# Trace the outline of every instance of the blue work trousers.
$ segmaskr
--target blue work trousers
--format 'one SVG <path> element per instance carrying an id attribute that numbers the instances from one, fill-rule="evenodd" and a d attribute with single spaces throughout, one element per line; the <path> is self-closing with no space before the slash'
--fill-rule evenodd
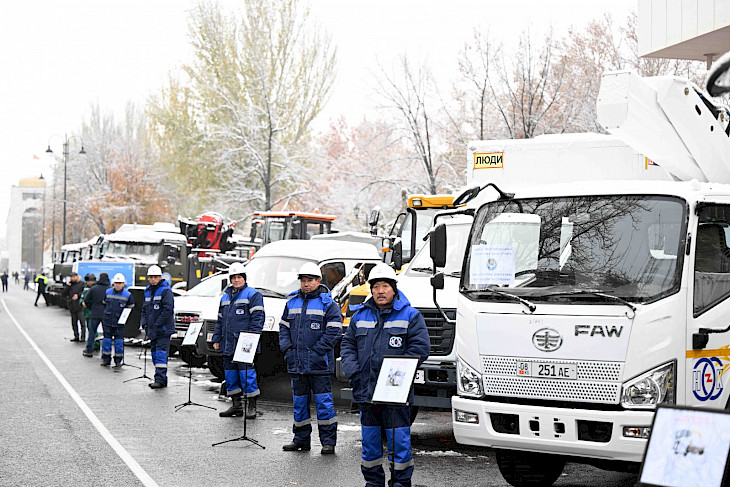
<path id="1" fill-rule="evenodd" d="M 310 394 L 313 395 L 317 414 L 317 419 L 320 441 L 322 445 L 336 445 L 337 435 L 337 420 L 332 395 L 332 380 L 330 375 L 305 375 L 291 374 L 291 380 L 293 399 L 293 407 L 294 421 L 293 425 L 294 443 L 305 445 L 309 445 L 312 429 L 310 414 Z"/>
<path id="2" fill-rule="evenodd" d="M 394 472 L 392 480 L 393 487 L 411 487 L 411 481 L 414 465 L 411 448 L 410 425 L 410 406 L 396 406 L 377 404 L 360 404 L 361 414 L 360 414 L 362 438 L 362 457 L 361 470 L 366 482 L 366 487 L 383 487 L 385 483 L 385 475 L 383 469 L 381 427 L 385 428 L 389 458 L 389 462 L 394 460 Z"/>
<path id="3" fill-rule="evenodd" d="M 155 369 L 154 382 L 155 382 L 167 385 L 167 371 L 170 342 L 170 336 L 160 336 L 155 339 L 151 340 L 150 347 L 152 359 Z"/>
<path id="4" fill-rule="evenodd" d="M 255 397 L 261 394 L 257 385 L 256 374 L 254 365 L 248 365 L 241 363 L 232 362 L 232 356 L 223 355 L 223 362 L 225 373 L 225 379 L 227 394 L 229 396 L 241 396 L 244 394 L 248 397 Z"/>
<path id="5" fill-rule="evenodd" d="M 103 363 L 110 363 L 111 359 L 112 341 L 114 345 L 114 360 L 116 364 L 123 363 L 124 355 L 124 331 L 125 325 L 115 325 L 113 326 L 103 325 L 104 337 L 102 341 L 102 350 L 101 357 Z"/>

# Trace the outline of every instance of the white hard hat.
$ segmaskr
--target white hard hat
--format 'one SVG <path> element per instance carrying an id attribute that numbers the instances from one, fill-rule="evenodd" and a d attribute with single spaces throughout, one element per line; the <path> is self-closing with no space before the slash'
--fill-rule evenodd
<path id="1" fill-rule="evenodd" d="M 157 265 L 153 265 L 148 268 L 147 272 L 147 276 L 161 276 L 162 274 L 161 268 Z"/>
<path id="2" fill-rule="evenodd" d="M 376 281 L 385 280 L 394 281 L 391 283 L 395 285 L 397 276 L 396 275 L 395 270 L 388 265 L 384 263 L 380 263 L 373 267 L 368 277 L 368 283 L 372 284 Z"/>
<path id="3" fill-rule="evenodd" d="M 301 279 L 302 276 L 309 276 L 319 278 L 321 279 L 322 277 L 321 271 L 318 265 L 312 262 L 305 262 L 301 267 L 298 273 L 298 277 Z"/>
<path id="4" fill-rule="evenodd" d="M 246 273 L 244 264 L 239 262 L 233 262 L 228 269 L 228 272 L 229 276 L 239 275 L 243 275 L 245 279 Z"/>
<path id="5" fill-rule="evenodd" d="M 126 283 L 126 281 L 125 277 L 122 273 L 118 273 L 114 275 L 112 282 L 115 283 Z"/>

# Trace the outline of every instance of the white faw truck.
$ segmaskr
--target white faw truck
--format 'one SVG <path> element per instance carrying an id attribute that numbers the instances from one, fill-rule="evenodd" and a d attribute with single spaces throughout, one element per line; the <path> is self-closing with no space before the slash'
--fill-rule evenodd
<path id="1" fill-rule="evenodd" d="M 622 471 L 638 468 L 657 404 L 675 404 L 721 408 L 729 408 L 730 324 L 730 156 L 726 109 L 712 105 L 698 88 L 678 78 L 641 78 L 630 72 L 604 74 L 597 110 L 601 124 L 648 159 L 607 136 L 556 136 L 530 141 L 490 141 L 471 144 L 468 160 L 473 184 L 454 199 L 455 205 L 467 203 L 475 211 L 460 277 L 456 334 L 457 396 L 452 398 L 452 422 L 457 443 L 495 448 L 501 475 L 513 486 L 553 485 L 568 460 Z M 444 264 L 448 245 L 444 226 L 438 225 L 432 230 L 430 251 L 435 268 Z M 436 289 L 443 285 L 443 276 L 437 272 L 431 280 Z"/>

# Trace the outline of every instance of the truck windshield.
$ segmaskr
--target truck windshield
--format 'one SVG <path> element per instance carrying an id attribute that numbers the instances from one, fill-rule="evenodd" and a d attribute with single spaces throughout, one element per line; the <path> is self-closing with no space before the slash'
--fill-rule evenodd
<path id="1" fill-rule="evenodd" d="M 465 248 L 467 242 L 471 225 L 464 223 L 457 224 L 447 224 L 447 238 L 449 251 L 447 252 L 446 267 L 436 269 L 442 272 L 446 275 L 453 277 L 460 277 Z M 430 248 L 426 245 L 419 251 L 409 265 L 406 272 L 410 275 L 423 274 L 431 274 L 432 264 L 430 253 Z"/>
<path id="2" fill-rule="evenodd" d="M 306 260 L 300 258 L 271 256 L 262 257 L 254 256 L 246 265 L 247 283 L 266 294 L 264 291 L 271 291 L 283 297 L 300 288 L 298 277 L 299 270 Z"/>
<path id="3" fill-rule="evenodd" d="M 413 257 L 424 245 L 424 237 L 432 226 L 434 217 L 438 212 L 442 211 L 442 208 L 426 208 L 428 209 L 409 210 L 402 224 L 400 234 L 402 245 L 403 259 L 404 263 L 410 262 Z M 415 237 L 413 233 L 413 222 L 415 216 L 416 222 Z M 411 248 L 412 241 L 415 248 Z"/>
<path id="4" fill-rule="evenodd" d="M 510 293 L 532 300 L 606 300 L 606 296 L 591 294 L 596 292 L 608 294 L 631 301 L 651 301 L 678 290 L 685 233 L 686 205 L 680 198 L 657 196 L 589 196 L 498 201 L 487 204 L 479 209 L 467 251 L 466 274 L 462 279 L 463 290 L 475 299 L 502 299 L 498 294 L 479 292 L 489 287 L 508 288 Z"/>
<path id="5" fill-rule="evenodd" d="M 126 242 L 117 242 L 109 241 L 104 253 L 104 257 L 113 258 L 128 258 L 145 263 L 157 263 L 159 258 L 161 248 L 161 244 Z"/>
<path id="6" fill-rule="evenodd" d="M 222 281 L 228 282 L 228 276 L 223 274 L 217 274 L 209 277 L 203 280 L 186 292 L 186 296 L 214 297 L 222 294 L 223 288 Z"/>

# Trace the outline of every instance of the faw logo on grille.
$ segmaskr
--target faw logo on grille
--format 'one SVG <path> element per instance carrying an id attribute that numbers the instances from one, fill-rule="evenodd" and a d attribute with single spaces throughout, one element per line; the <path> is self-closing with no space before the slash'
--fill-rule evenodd
<path id="1" fill-rule="evenodd" d="M 534 333 L 532 337 L 532 342 L 535 347 L 536 348 L 541 351 L 550 352 L 557 350 L 563 344 L 563 339 L 559 332 L 551 328 L 541 328 Z"/>

